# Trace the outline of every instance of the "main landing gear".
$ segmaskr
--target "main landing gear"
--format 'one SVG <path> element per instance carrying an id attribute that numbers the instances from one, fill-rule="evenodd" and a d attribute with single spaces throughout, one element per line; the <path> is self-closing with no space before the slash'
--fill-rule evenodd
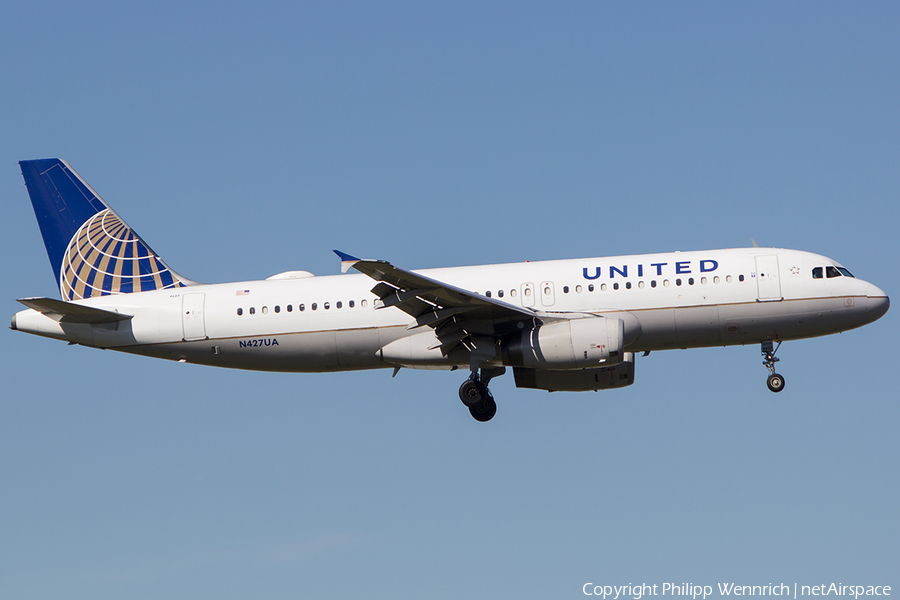
<path id="1" fill-rule="evenodd" d="M 480 376 L 478 371 L 473 371 L 471 376 L 459 388 L 459 398 L 468 409 L 473 418 L 480 422 L 487 422 L 495 416 L 497 408 L 493 397 L 487 386 L 491 379 L 496 376 L 502 375 L 505 371 L 505 367 L 481 369 Z"/>
<path id="2" fill-rule="evenodd" d="M 775 363 L 781 361 L 775 355 L 782 342 L 778 341 L 773 347 L 773 341 L 763 341 L 761 345 L 761 351 L 763 358 L 763 364 L 768 370 L 770 374 L 767 379 L 767 385 L 770 391 L 775 392 L 779 392 L 784 389 L 785 381 L 783 376 L 775 372 Z"/>

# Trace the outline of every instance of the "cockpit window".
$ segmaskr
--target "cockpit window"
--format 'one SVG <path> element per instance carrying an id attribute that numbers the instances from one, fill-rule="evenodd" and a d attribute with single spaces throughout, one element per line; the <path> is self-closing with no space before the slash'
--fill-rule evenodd
<path id="1" fill-rule="evenodd" d="M 819 279 L 823 278 L 823 273 L 826 278 L 847 277 L 855 278 L 845 267 L 827 266 L 825 267 L 816 267 L 812 269 L 812 275 L 813 279 Z"/>
<path id="2" fill-rule="evenodd" d="M 846 268 L 842 267 L 837 267 L 838 271 L 844 276 L 854 278 L 854 277 Z"/>

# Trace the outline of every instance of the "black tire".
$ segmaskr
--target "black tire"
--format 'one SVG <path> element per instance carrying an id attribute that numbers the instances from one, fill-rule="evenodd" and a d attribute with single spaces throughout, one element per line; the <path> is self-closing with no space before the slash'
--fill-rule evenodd
<path id="1" fill-rule="evenodd" d="M 484 385 L 477 381 L 468 379 L 459 387 L 459 396 L 464 405 L 471 408 L 482 402 L 487 396 L 487 391 Z"/>
<path id="2" fill-rule="evenodd" d="M 785 382 L 784 377 L 776 373 L 769 376 L 767 380 L 767 385 L 770 391 L 775 392 L 781 392 L 784 388 Z"/>
<path id="3" fill-rule="evenodd" d="M 469 408 L 470 413 L 474 419 L 480 422 L 486 422 L 491 420 L 495 416 L 497 408 L 496 404 L 492 397 L 489 396 L 480 403 Z"/>

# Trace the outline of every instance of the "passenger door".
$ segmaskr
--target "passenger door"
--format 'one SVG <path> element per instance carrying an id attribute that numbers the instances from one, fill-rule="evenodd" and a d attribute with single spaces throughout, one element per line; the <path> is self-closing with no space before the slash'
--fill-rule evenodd
<path id="1" fill-rule="evenodd" d="M 773 255 L 771 256 L 756 256 L 756 277 L 758 285 L 758 299 L 763 302 L 778 301 L 783 299 L 781 292 L 779 272 L 778 257 Z"/>
<path id="2" fill-rule="evenodd" d="M 205 322 L 204 311 L 205 293 L 185 293 L 182 298 L 183 337 L 184 341 L 194 341 L 208 339 L 205 330 Z"/>

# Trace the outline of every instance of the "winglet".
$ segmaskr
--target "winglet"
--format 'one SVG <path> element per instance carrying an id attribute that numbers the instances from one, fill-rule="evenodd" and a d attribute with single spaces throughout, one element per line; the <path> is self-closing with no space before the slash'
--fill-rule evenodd
<path id="1" fill-rule="evenodd" d="M 333 251 L 341 260 L 341 272 L 346 273 L 355 263 L 360 261 L 360 259 L 348 254 L 335 249 Z"/>

